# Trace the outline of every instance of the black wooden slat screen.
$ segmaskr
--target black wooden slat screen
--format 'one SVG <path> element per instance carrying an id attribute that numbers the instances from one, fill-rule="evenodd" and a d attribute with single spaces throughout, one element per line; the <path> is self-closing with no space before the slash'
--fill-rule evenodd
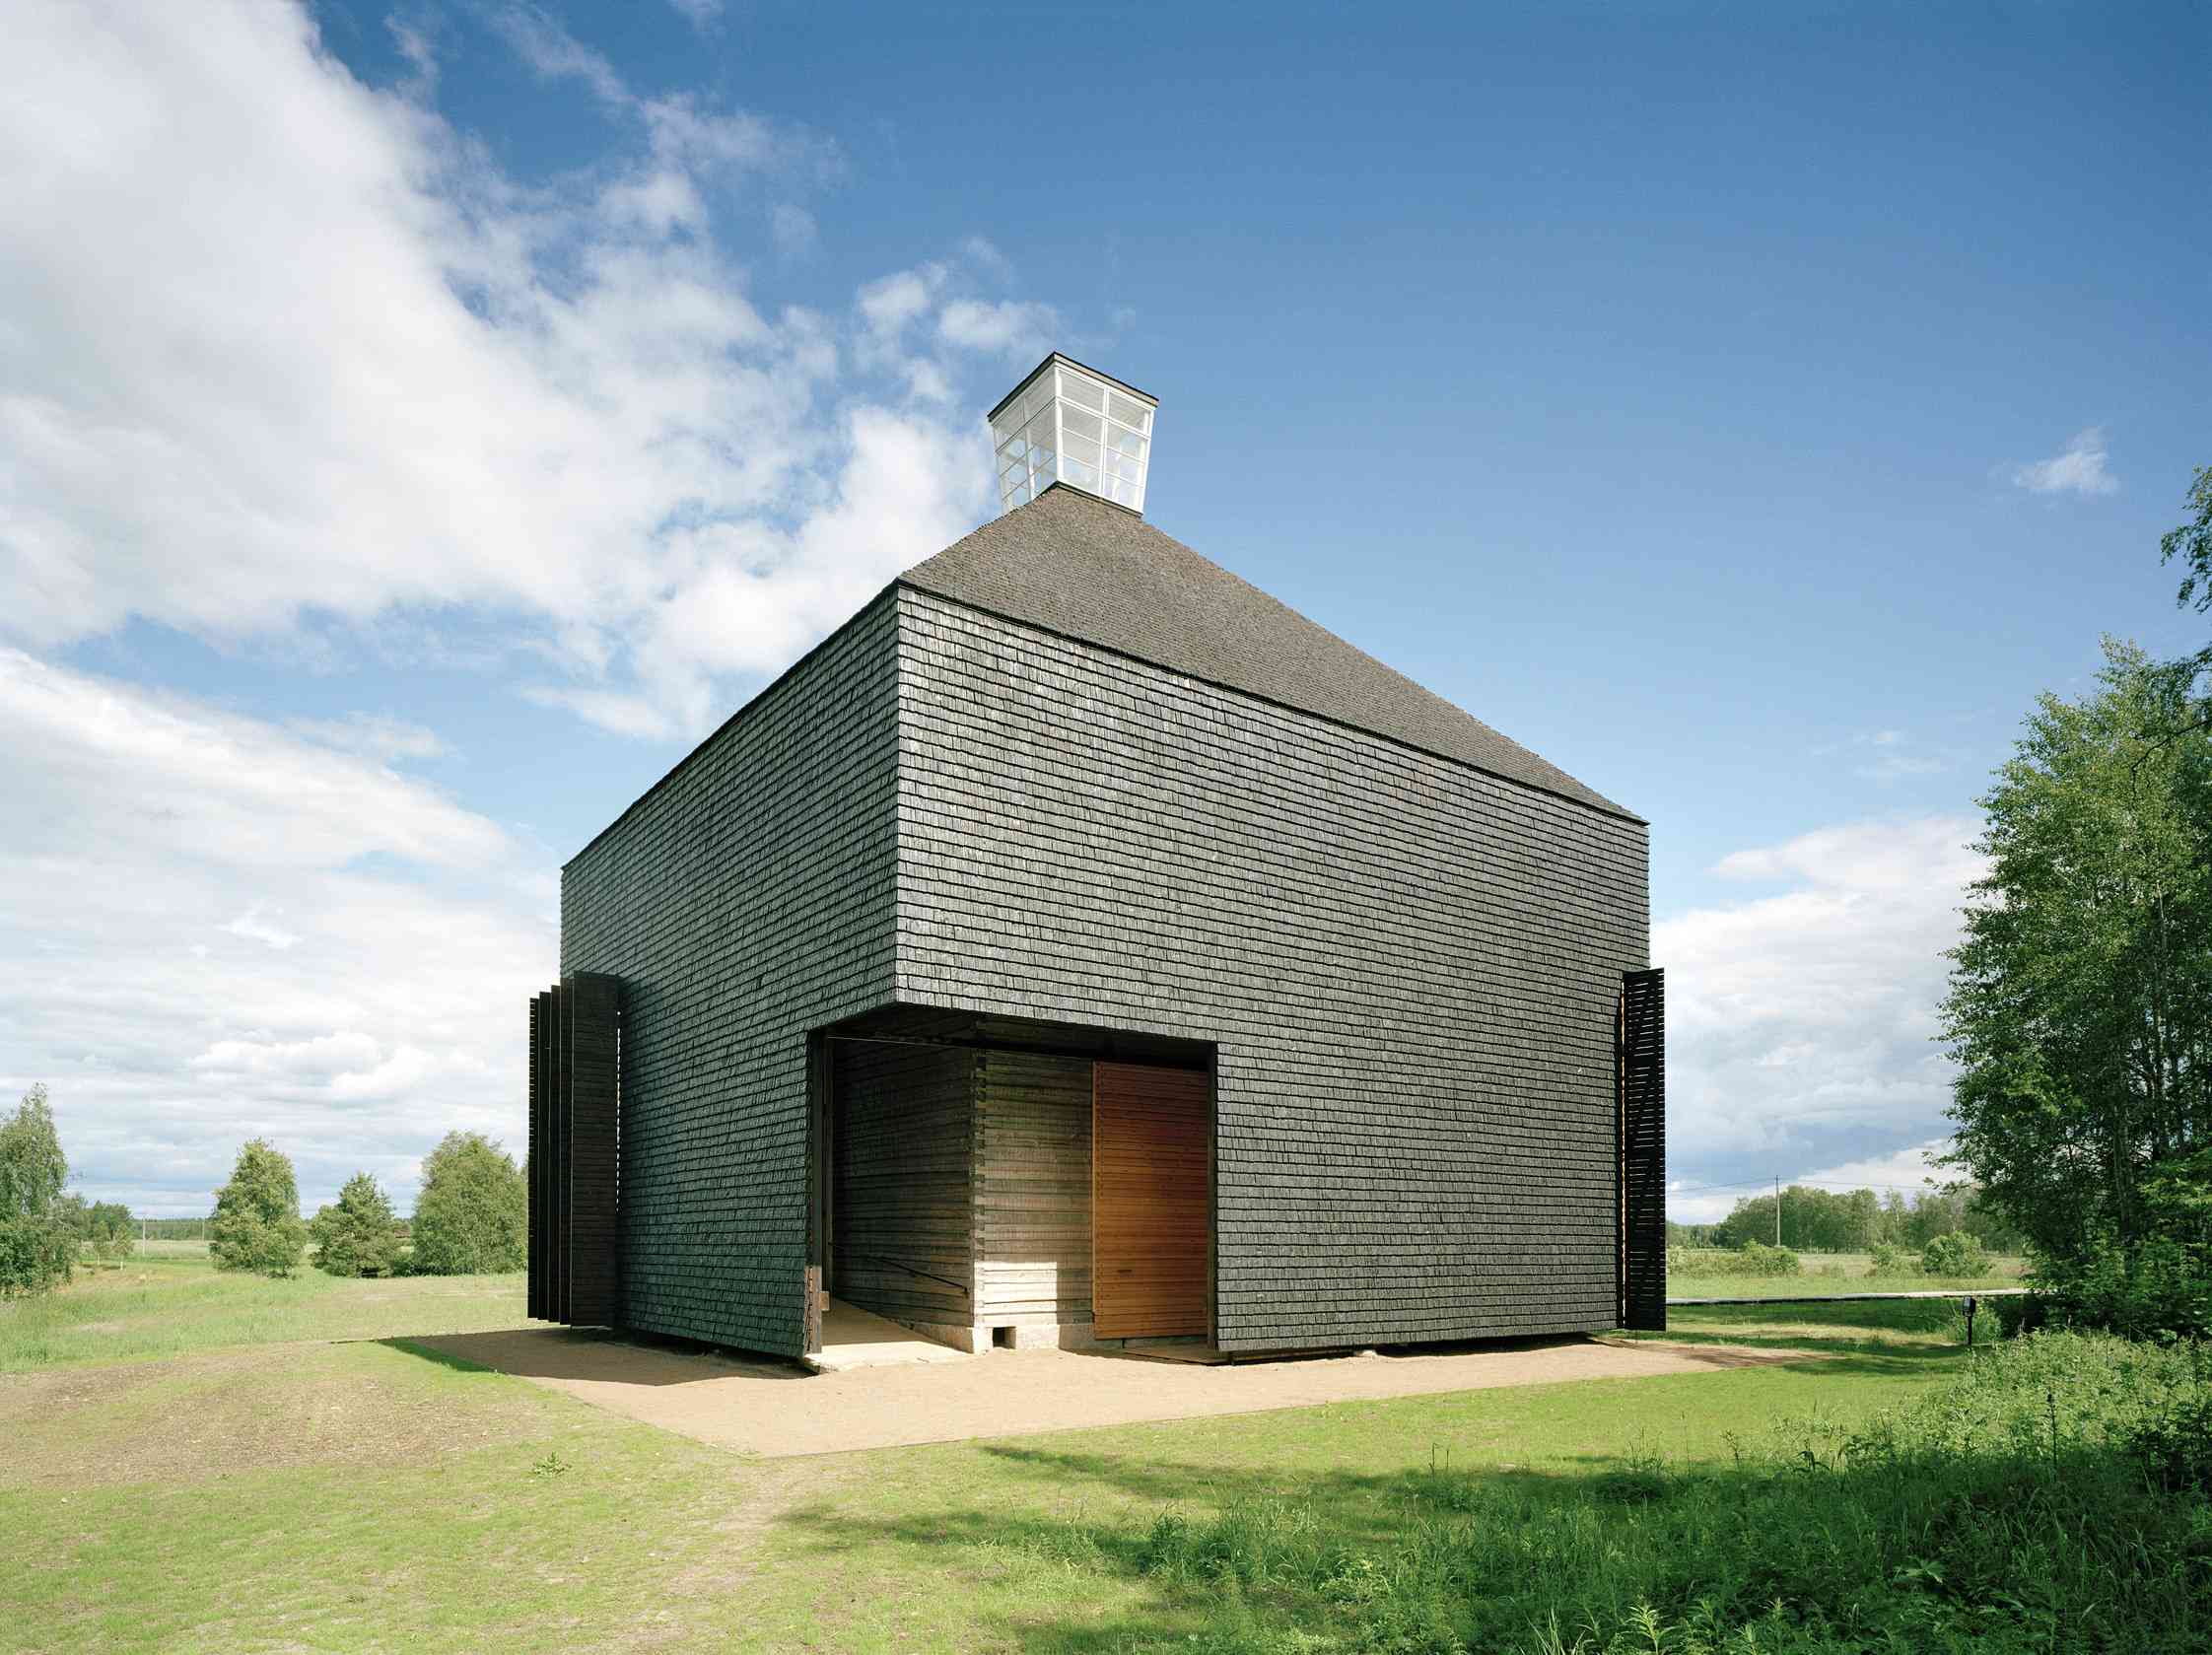
<path id="1" fill-rule="evenodd" d="M 1664 975 L 1657 969 L 1624 973 L 1620 1024 L 1622 1227 L 1621 1324 L 1627 1329 L 1664 1331 L 1666 1322 Z"/>
<path id="2" fill-rule="evenodd" d="M 545 1079 L 542 1062 L 542 1025 L 545 996 L 539 995 L 531 998 L 528 1010 L 527 1112 L 526 1155 L 527 1236 L 526 1315 L 542 1320 L 547 1312 L 544 1289 L 544 1238 L 546 1214 L 542 1186 L 546 1163 L 544 1138 Z"/>
<path id="3" fill-rule="evenodd" d="M 532 999 L 529 1019 L 528 1315 L 574 1325 L 618 1325 L 620 1316 L 619 1225 L 619 982 L 612 977 L 579 973 Z"/>

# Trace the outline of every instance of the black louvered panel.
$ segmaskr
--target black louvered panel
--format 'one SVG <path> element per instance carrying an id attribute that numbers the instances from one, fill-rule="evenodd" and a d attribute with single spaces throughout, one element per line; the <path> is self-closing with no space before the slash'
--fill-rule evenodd
<path id="1" fill-rule="evenodd" d="M 545 1163 L 544 1138 L 546 1103 L 542 1058 L 542 1022 L 544 995 L 532 996 L 528 1008 L 527 1099 L 526 1160 L 527 1237 L 526 1315 L 542 1319 L 546 1314 L 544 1270 L 546 1218 L 541 1186 Z"/>
<path id="2" fill-rule="evenodd" d="M 1623 1256 L 1622 1324 L 1628 1329 L 1663 1331 L 1666 1325 L 1664 975 L 1657 969 L 1624 974 L 1620 1041 Z"/>
<path id="3" fill-rule="evenodd" d="M 566 1321 L 576 1325 L 612 1327 L 619 1324 L 618 1189 L 618 1085 L 619 983 L 611 976 L 577 972 L 566 979 L 563 991 L 564 1080 L 567 1094 Z"/>

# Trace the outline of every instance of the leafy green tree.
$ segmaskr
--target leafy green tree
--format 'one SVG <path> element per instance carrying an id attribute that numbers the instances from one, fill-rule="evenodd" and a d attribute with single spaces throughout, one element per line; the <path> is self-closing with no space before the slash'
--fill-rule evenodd
<path id="1" fill-rule="evenodd" d="M 2212 731 L 2184 727 L 2179 683 L 2136 649 L 2108 640 L 2099 690 L 2075 703 L 2045 694 L 1982 803 L 1989 873 L 1973 887 L 1944 1007 L 1944 1033 L 1960 1066 L 1950 1113 L 1958 1125 L 1954 1162 L 1971 1172 L 1989 1206 L 2020 1228 L 2042 1263 L 2061 1268 L 2108 1244 L 2127 1251 L 2155 1231 L 2145 1184 L 2212 1145 Z"/>
<path id="2" fill-rule="evenodd" d="M 389 1199 L 369 1173 L 357 1173 L 341 1190 L 337 1203 L 319 1209 L 308 1227 L 315 1249 L 314 1265 L 326 1274 L 341 1276 L 378 1276 L 392 1274 L 400 1255 L 401 1229 Z"/>
<path id="3" fill-rule="evenodd" d="M 2185 503 L 2194 510 L 2194 517 L 2161 537 L 2162 563 L 2180 562 L 2184 577 L 2177 597 L 2177 606 L 2203 612 L 2212 609 L 2212 465 L 2196 470 Z M 2172 669 L 2185 694 L 2199 676 L 2212 670 L 2212 643 L 2192 655 L 2173 664 Z M 2212 696 L 2207 696 L 2192 709 L 2198 728 L 2212 721 Z"/>
<path id="4" fill-rule="evenodd" d="M 521 1172 L 500 1146 L 479 1134 L 453 1132 L 425 1159 L 423 1183 L 411 1222 L 411 1269 L 418 1274 L 449 1275 L 506 1273 L 523 1269 L 526 1262 L 527 1193 Z"/>
<path id="5" fill-rule="evenodd" d="M 210 1255 L 217 1269 L 253 1272 L 274 1276 L 290 1276 L 298 1269 L 307 1246 L 308 1230 L 300 1217 L 296 1179 L 290 1159 L 258 1138 L 242 1146 L 230 1181 L 218 1192 L 215 1212 L 209 1224 Z"/>
<path id="6" fill-rule="evenodd" d="M 0 1121 L 0 1298 L 43 1293 L 70 1278 L 78 1240 L 69 1222 L 62 1193 L 69 1173 L 44 1084 L 35 1084 L 21 1101 L 15 1114 Z"/>
<path id="7" fill-rule="evenodd" d="M 97 1259 L 111 1261 L 123 1259 L 131 1253 L 136 1237 L 134 1222 L 126 1205 L 118 1203 L 101 1202 L 83 1207 L 79 1225 L 79 1234 L 82 1247 Z"/>

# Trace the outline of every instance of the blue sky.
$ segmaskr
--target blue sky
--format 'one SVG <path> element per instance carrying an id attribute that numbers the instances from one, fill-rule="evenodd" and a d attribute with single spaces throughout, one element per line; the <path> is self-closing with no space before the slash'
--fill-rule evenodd
<path id="1" fill-rule="evenodd" d="M 13 935 L 0 937 L 0 1081 L 48 1081 L 89 1192 L 193 1211 L 249 1131 L 294 1147 L 311 1205 L 361 1164 L 409 1194 L 416 1160 L 449 1124 L 520 1136 L 513 1003 L 553 969 L 552 871 L 696 737 L 883 581 L 989 511 L 982 412 L 1048 347 L 1068 349 L 1162 398 L 1149 518 L 1652 819 L 1655 953 L 1675 991 L 1675 1162 L 1683 1216 L 1727 1205 L 1709 1186 L 1777 1173 L 1917 1179 L 1917 1147 L 1942 1138 L 1943 1063 L 1927 1039 L 1979 790 L 2039 689 L 2082 690 L 2107 630 L 2168 652 L 2200 641 L 2154 550 L 2212 442 L 2207 396 L 2207 20 L 2191 7 L 1789 8 L 1124 8 L 1085 24 L 1020 7 L 209 5 L 193 21 L 37 4 L 0 79 L 0 732 L 27 792 L 0 835 Z"/>

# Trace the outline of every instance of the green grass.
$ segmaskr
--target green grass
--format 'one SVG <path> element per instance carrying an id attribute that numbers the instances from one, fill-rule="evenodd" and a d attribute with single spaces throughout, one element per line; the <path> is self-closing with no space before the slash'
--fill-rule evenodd
<path id="1" fill-rule="evenodd" d="M 1065 1655 L 1382 1649 L 1373 1632 L 1397 1628 L 1401 1651 L 1536 1648 L 1550 1608 L 1569 1645 L 1582 1620 L 1611 1631 L 1640 1594 L 1680 1625 L 1699 1590 L 1782 1589 L 1780 1571 L 1883 1567 L 1895 1534 L 1935 1532 L 1926 1501 L 1875 1501 L 1835 1453 L 1849 1435 L 1970 1372 L 1944 1305 L 1929 1302 L 1678 1311 L 1676 1338 L 1817 1349 L 1824 1360 L 1657 1378 L 1495 1390 L 799 1460 L 753 1460 L 666 1434 L 527 1383 L 373 1340 L 452 1320 L 428 1283 L 256 1282 L 179 1267 L 136 1291 L 167 1307 L 181 1356 L 92 1365 L 81 1356 L 0 1379 L 0 1649 L 182 1651 L 653 1648 L 1048 1651 Z M 2048 1479 L 1979 1487 L 1978 1524 L 2049 1498 Z M 229 1334 L 300 1336 L 291 1314 L 367 1343 L 273 1347 L 223 1344 Z M 503 1281 L 480 1287 L 500 1326 L 521 1322 Z M 2075 1570 L 2116 1566 L 2102 1539 L 2086 1533 Z M 2145 1596 L 2184 1630 L 2191 1605 Z M 1804 1451 L 1815 1468 L 1773 1472 L 1768 1459 Z M 57 1339 L 97 1338 L 65 1318 Z M 407 1289 L 386 1300 L 348 1288 Z"/>
<path id="2" fill-rule="evenodd" d="M 278 1279 L 214 1271 L 200 1243 L 163 1243 L 199 1251 L 128 1260 L 120 1270 L 80 1272 L 71 1285 L 46 1297 L 0 1302 L 0 1374 L 65 1364 L 167 1358 L 210 1348 L 306 1340 L 472 1332 L 524 1324 L 523 1276 L 412 1277 L 383 1280 L 338 1279 L 306 1268 L 296 1276 Z"/>

